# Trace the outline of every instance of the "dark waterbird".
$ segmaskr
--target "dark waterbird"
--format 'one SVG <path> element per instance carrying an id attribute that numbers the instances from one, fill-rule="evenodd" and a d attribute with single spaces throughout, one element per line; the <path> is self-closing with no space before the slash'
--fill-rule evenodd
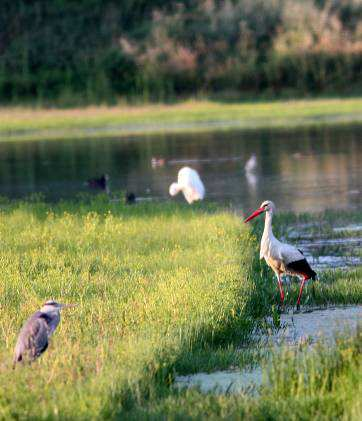
<path id="1" fill-rule="evenodd" d="M 316 274 L 312 269 L 301 251 L 294 246 L 280 242 L 274 235 L 272 229 L 272 217 L 276 209 L 273 202 L 267 200 L 262 203 L 260 207 L 251 214 L 244 222 L 248 222 L 265 211 L 265 223 L 264 230 L 261 242 L 260 253 L 260 259 L 264 258 L 267 263 L 273 270 L 277 276 L 280 295 L 282 303 L 284 302 L 284 292 L 282 286 L 281 275 L 286 274 L 302 278 L 297 304 L 297 309 L 300 310 L 300 302 L 304 286 L 307 280 L 316 278 Z"/>
<path id="2" fill-rule="evenodd" d="M 102 176 L 98 178 L 94 178 L 87 180 L 87 182 L 86 183 L 89 188 L 95 189 L 99 189 L 107 192 L 108 194 L 109 190 L 109 185 L 108 187 L 109 178 L 108 174 L 103 174 Z"/>
<path id="3" fill-rule="evenodd" d="M 40 310 L 36 312 L 26 321 L 21 330 L 15 347 L 13 365 L 15 368 L 16 363 L 26 360 L 31 362 L 38 358 L 41 354 L 45 352 L 49 343 L 49 339 L 57 327 L 60 321 L 60 309 L 68 307 L 73 307 L 73 304 L 60 304 L 53 300 L 49 300 L 42 306 Z"/>
<path id="4" fill-rule="evenodd" d="M 126 192 L 125 197 L 125 203 L 128 204 L 135 204 L 136 202 L 136 195 L 132 192 Z"/>

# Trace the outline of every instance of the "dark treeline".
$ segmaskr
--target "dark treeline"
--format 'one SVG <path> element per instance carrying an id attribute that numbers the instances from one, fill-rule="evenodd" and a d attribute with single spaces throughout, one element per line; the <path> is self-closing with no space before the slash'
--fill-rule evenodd
<path id="1" fill-rule="evenodd" d="M 257 94 L 281 95 L 290 93 L 300 95 L 328 92 L 335 93 L 351 93 L 361 89 L 362 49 L 362 0 L 193 0 L 176 1 L 154 0 L 0 0 L 0 99 L 2 103 L 17 103 L 36 100 L 66 105 L 139 98 L 143 100 L 168 100 L 182 96 L 200 93 L 208 95 L 222 94 L 241 98 Z"/>

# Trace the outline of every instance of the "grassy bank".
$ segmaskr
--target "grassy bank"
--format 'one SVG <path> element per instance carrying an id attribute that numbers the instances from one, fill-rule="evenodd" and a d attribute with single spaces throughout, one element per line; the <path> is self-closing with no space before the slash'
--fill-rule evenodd
<path id="1" fill-rule="evenodd" d="M 266 415 L 271 419 L 288 418 L 290 408 L 294 409 L 292 418 L 301 418 L 306 408 L 308 416 L 329 417 L 335 408 L 341 416 L 357 414 L 362 402 L 353 393 L 360 385 L 360 342 L 348 341 L 334 357 L 323 358 L 310 353 L 304 363 L 297 354 L 285 354 L 280 365 L 276 364 L 272 371 L 277 381 L 259 397 L 201 395 L 195 391 L 176 392 L 171 386 L 175 373 L 185 374 L 201 370 L 215 370 L 248 363 L 248 353 L 240 352 L 239 345 L 248 341 L 248 335 L 261 317 L 271 313 L 273 303 L 278 302 L 277 289 L 271 273 L 257 257 L 258 225 L 254 232 L 235 215 L 201 205 L 194 207 L 171 204 L 149 204 L 129 206 L 108 202 L 106 198 L 99 197 L 90 201 L 67 202 L 51 205 L 40 202 L 2 202 L 0 217 L 0 301 L 1 311 L 0 324 L 3 340 L 0 346 L 0 419 L 113 419 L 127 417 L 131 419 L 178 419 L 208 417 L 240 418 L 246 416 L 256 419 Z M 78 304 L 76 309 L 64 310 L 61 322 L 46 353 L 34 365 L 11 369 L 12 350 L 20 327 L 25 319 L 45 300 L 50 298 Z M 361 288 L 354 291 L 354 302 L 362 302 Z M 311 375 L 301 382 L 297 367 Z M 360 278 L 344 274 L 346 282 L 358 282 Z M 316 286 L 317 295 L 325 287 L 323 277 Z M 343 292 L 335 295 L 337 302 L 347 302 Z M 338 287 L 342 275 L 327 282 Z M 329 383 L 322 383 L 326 372 L 330 373 Z"/>
<path id="2" fill-rule="evenodd" d="M 217 420 L 221 419 L 230 420 L 302 420 L 319 419 L 328 420 L 332 419 L 358 421 L 362 414 L 362 399 L 360 394 L 362 369 L 361 360 L 361 332 L 354 337 L 340 340 L 337 347 L 329 348 L 323 344 L 312 350 L 305 348 L 283 350 L 274 357 L 270 366 L 266 369 L 269 373 L 271 384 L 263 389 L 258 397 L 252 397 L 244 394 L 230 395 L 219 395 L 211 393 L 205 396 L 196 390 L 191 390 L 179 394 L 174 393 L 143 408 L 136 408 L 128 419 L 135 420 L 153 420 L 168 419 L 175 420 L 204 419 Z"/>
<path id="3" fill-rule="evenodd" d="M 0 326 L 3 336 L 0 351 L 1 360 L 0 383 L 0 417 L 4 419 L 17 418 L 73 418 L 74 414 L 83 419 L 96 417 L 107 418 L 131 409 L 159 396 L 172 380 L 174 368 L 180 365 L 187 371 L 193 363 L 192 355 L 206 348 L 215 350 L 223 344 L 239 343 L 254 325 L 250 302 L 252 296 L 257 297 L 253 286 L 256 281 L 250 274 L 250 262 L 253 258 L 254 240 L 237 218 L 227 214 L 170 205 L 151 205 L 126 208 L 119 205 L 109 205 L 98 199 L 89 204 L 61 204 L 51 209 L 42 203 L 8 205 L 0 214 L 1 310 Z M 66 312 L 46 354 L 31 367 L 11 369 L 12 350 L 22 322 L 48 298 L 77 304 L 77 309 Z M 257 311 L 264 312 L 260 304 Z M 202 358 L 208 359 L 207 351 Z"/>
<path id="4" fill-rule="evenodd" d="M 171 105 L 125 106 L 109 107 L 94 107 L 64 110 L 49 109 L 5 108 L 0 109 L 0 141 L 72 138 L 80 137 L 85 138 L 104 136 L 119 136 L 165 132 L 225 130 L 235 128 L 249 130 L 264 128 L 285 128 L 323 126 L 324 125 L 362 123 L 362 99 L 331 99 L 242 103 L 226 103 L 202 101 L 192 101 Z"/>

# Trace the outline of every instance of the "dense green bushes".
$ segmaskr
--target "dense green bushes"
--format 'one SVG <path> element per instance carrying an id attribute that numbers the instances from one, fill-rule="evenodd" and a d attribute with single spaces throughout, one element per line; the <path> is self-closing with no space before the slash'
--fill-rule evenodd
<path id="1" fill-rule="evenodd" d="M 68 0 L 47 1 L 3 0 L 0 7 L 0 98 L 2 102 L 31 100 L 35 98 L 44 101 L 57 99 L 60 104 L 108 101 L 118 98 L 169 99 L 186 94 L 227 92 L 240 97 L 257 93 L 281 94 L 290 91 L 301 94 L 350 91 L 361 86 L 359 78 L 362 61 L 362 3 L 358 0 L 240 0 L 236 1 L 200 0 L 196 1 L 126 0 L 121 2 L 113 0 L 72 1 Z"/>

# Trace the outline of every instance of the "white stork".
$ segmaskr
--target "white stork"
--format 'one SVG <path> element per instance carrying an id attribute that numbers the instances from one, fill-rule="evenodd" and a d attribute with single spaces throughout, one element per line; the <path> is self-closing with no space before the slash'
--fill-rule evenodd
<path id="1" fill-rule="evenodd" d="M 173 183 L 170 185 L 169 192 L 171 196 L 177 195 L 181 191 L 182 191 L 186 200 L 190 204 L 195 201 L 204 199 L 205 193 L 205 188 L 200 178 L 198 172 L 188 167 L 183 167 L 178 173 L 178 179 L 177 183 Z"/>
<path id="2" fill-rule="evenodd" d="M 300 302 L 305 282 L 310 279 L 315 279 L 316 274 L 312 269 L 301 251 L 294 246 L 280 242 L 274 235 L 272 229 L 272 218 L 276 208 L 272 201 L 267 200 L 262 203 L 260 207 L 252 213 L 249 217 L 245 219 L 245 223 L 249 221 L 265 211 L 265 223 L 264 230 L 261 242 L 260 253 L 260 259 L 264 258 L 267 263 L 273 270 L 277 276 L 279 289 L 282 303 L 284 302 L 284 294 L 282 286 L 281 277 L 284 274 L 301 277 L 302 279 L 297 304 L 297 310 L 300 310 Z"/>

